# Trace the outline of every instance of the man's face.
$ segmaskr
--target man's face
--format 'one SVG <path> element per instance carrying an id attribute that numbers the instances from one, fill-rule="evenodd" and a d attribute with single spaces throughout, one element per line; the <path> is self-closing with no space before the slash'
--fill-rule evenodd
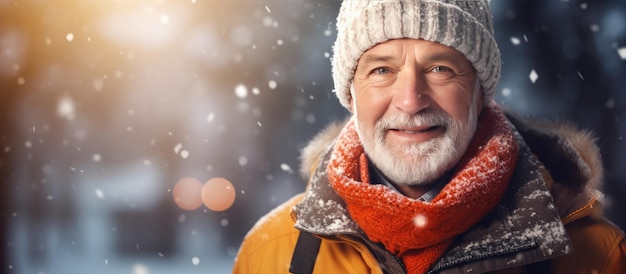
<path id="1" fill-rule="evenodd" d="M 477 117 L 482 107 L 481 92 L 472 66 L 463 54 L 450 47 L 429 41 L 412 39 L 398 39 L 379 44 L 364 53 L 359 60 L 353 81 L 352 94 L 352 111 L 356 118 L 356 126 L 359 137 L 368 156 L 387 178 L 400 185 L 418 185 L 432 182 L 441 176 L 458 162 L 465 152 L 476 129 Z"/>

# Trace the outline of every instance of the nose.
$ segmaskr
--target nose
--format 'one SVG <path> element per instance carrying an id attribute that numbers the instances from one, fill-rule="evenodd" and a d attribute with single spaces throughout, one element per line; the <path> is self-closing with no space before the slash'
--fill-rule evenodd
<path id="1" fill-rule="evenodd" d="M 427 93 L 427 85 L 424 78 L 415 73 L 401 72 L 396 82 L 395 93 L 393 97 L 393 103 L 396 108 L 408 114 L 414 114 L 430 106 L 431 100 Z"/>

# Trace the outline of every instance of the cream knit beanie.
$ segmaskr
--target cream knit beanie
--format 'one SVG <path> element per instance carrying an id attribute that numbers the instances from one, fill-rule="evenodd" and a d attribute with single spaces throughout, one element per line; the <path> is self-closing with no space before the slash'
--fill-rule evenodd
<path id="1" fill-rule="evenodd" d="M 377 44 L 391 39 L 406 38 L 421 39 L 437 42 L 454 48 L 465 55 L 474 68 L 480 81 L 484 95 L 484 99 L 487 103 L 492 100 L 500 75 L 500 54 L 495 40 L 491 13 L 489 9 L 489 0 L 343 0 L 337 19 L 337 38 L 333 46 L 332 71 L 336 95 L 343 106 L 350 109 L 350 87 L 359 58 L 367 50 Z"/>

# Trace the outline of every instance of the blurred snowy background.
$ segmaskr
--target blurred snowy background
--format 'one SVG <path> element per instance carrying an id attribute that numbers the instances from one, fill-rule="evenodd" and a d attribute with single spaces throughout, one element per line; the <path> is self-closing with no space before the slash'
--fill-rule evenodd
<path id="1" fill-rule="evenodd" d="M 336 0 L 180 0 L 0 0 L 0 210 L 3 253 L 0 262 L 0 273 L 72 274 L 85 273 L 230 273 L 232 261 L 243 236 L 259 217 L 306 186 L 297 173 L 299 151 L 325 124 L 348 115 L 333 96 L 330 69 L 331 46 L 336 33 L 334 21 L 340 2 Z M 607 1 L 527 0 L 510 1 L 494 0 L 492 8 L 504 63 L 503 74 L 496 98 L 501 104 L 533 117 L 566 120 L 596 133 L 606 167 L 606 194 L 609 219 L 626 228 L 626 140 L 626 2 L 619 0 Z M 237 196 L 232 208 L 218 213 L 203 207 L 189 212 L 177 207 L 171 195 L 174 184 L 186 176 L 204 181 L 221 176 L 233 182 Z"/>

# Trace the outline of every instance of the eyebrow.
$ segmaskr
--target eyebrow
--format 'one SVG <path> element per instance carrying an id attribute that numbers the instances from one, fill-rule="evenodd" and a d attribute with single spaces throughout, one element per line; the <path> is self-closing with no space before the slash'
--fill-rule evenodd
<path id="1" fill-rule="evenodd" d="M 460 64 L 465 63 L 466 59 L 465 56 L 451 53 L 439 53 L 431 55 L 430 55 L 425 59 L 430 62 L 435 61 L 446 61 L 451 62 L 457 65 L 462 65 Z"/>
<path id="2" fill-rule="evenodd" d="M 395 58 L 389 55 L 379 55 L 371 54 L 367 54 L 363 56 L 363 63 L 382 62 L 386 62 L 395 59 Z"/>
<path id="3" fill-rule="evenodd" d="M 373 63 L 386 62 L 394 61 L 392 60 L 397 59 L 390 55 L 381 55 L 373 54 L 369 53 L 371 54 L 364 54 L 358 62 L 357 64 L 356 71 L 359 71 L 368 67 L 368 66 Z"/>
<path id="4" fill-rule="evenodd" d="M 459 65 L 465 62 L 466 60 L 462 55 L 460 56 L 456 54 L 450 53 L 437 53 L 427 56 L 424 60 L 428 62 L 439 61 L 447 61 Z M 387 62 L 395 60 L 396 58 L 390 55 L 364 54 L 360 62 L 364 66 L 371 63 L 380 62 Z"/>

